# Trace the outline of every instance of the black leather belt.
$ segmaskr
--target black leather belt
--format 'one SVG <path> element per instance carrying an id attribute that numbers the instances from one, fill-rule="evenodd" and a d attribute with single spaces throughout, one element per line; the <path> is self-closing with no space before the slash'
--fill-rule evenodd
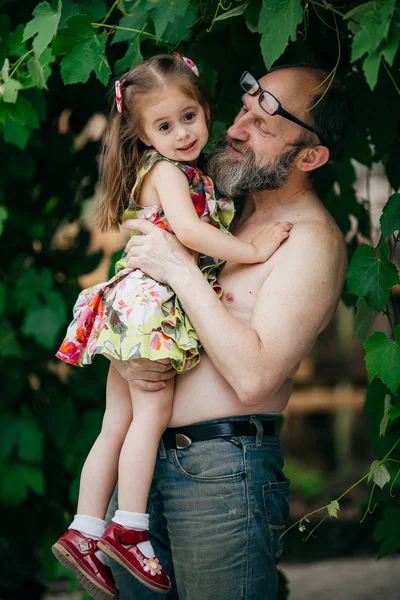
<path id="1" fill-rule="evenodd" d="M 193 443 L 218 438 L 222 438 L 240 436 L 256 436 L 257 430 L 255 424 L 250 421 L 222 421 L 222 422 L 207 424 L 191 425 L 175 428 L 169 428 L 163 433 L 162 438 L 165 448 L 186 449 Z M 276 431 L 275 426 L 275 419 L 271 420 L 259 420 L 263 428 L 264 435 L 274 435 Z"/>

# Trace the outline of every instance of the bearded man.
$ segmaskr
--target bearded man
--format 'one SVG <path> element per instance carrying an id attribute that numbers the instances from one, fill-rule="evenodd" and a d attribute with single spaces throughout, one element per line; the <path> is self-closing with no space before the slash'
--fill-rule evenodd
<path id="1" fill-rule="evenodd" d="M 129 267 L 138 267 L 158 281 L 169 284 L 177 294 L 205 349 L 199 366 L 176 379 L 173 416 L 161 442 L 148 506 L 151 542 L 173 584 L 167 600 L 275 600 L 278 590 L 276 565 L 283 548 L 280 538 L 287 520 L 289 481 L 284 477 L 279 437 L 275 429 L 275 417 L 287 406 L 292 387 L 291 378 L 303 358 L 310 352 L 319 333 L 328 325 L 337 305 L 346 272 L 346 247 L 340 231 L 314 191 L 311 173 L 326 163 L 345 137 L 350 111 L 344 87 L 335 80 L 325 95 L 325 73 L 311 67 L 277 68 L 258 81 L 249 72 L 242 75 L 243 105 L 223 143 L 214 151 L 209 163 L 209 173 L 221 193 L 232 197 L 244 196 L 244 206 L 234 225 L 232 234 L 248 242 L 270 221 L 288 221 L 294 224 L 290 236 L 266 263 L 248 265 L 226 263 L 219 277 L 225 295 L 220 301 L 199 270 L 192 254 L 172 235 L 143 220 L 127 222 L 126 227 L 143 233 L 128 242 Z M 125 379 L 140 380 L 145 389 L 160 389 L 174 373 L 169 365 L 137 360 L 130 363 L 112 362 L 110 378 L 116 368 Z M 121 567 L 113 565 L 113 572 L 120 591 L 120 600 L 149 600 L 161 597 L 138 583 Z"/>

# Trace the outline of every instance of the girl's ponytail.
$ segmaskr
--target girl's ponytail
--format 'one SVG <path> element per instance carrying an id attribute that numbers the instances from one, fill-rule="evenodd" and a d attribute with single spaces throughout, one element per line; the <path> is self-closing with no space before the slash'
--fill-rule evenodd
<path id="1" fill-rule="evenodd" d="M 142 148 L 138 133 L 125 116 L 117 111 L 114 106 L 111 112 L 108 125 L 105 133 L 100 158 L 100 179 L 102 200 L 97 212 L 96 225 L 102 230 L 118 229 L 121 216 L 127 206 L 130 194 L 136 179 L 137 169 Z"/>

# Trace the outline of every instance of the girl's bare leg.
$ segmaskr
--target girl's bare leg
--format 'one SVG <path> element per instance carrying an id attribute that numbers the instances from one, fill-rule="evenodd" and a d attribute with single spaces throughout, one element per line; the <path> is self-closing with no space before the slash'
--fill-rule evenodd
<path id="1" fill-rule="evenodd" d="M 109 370 L 106 393 L 106 409 L 103 420 L 101 431 L 92 448 L 86 460 L 82 470 L 77 513 L 103 519 L 110 499 L 116 483 L 118 470 L 118 463 L 121 449 L 132 420 L 132 405 L 128 383 L 120 376 L 115 368 L 111 365 Z"/>
<path id="2" fill-rule="evenodd" d="M 166 388 L 153 392 L 145 391 L 138 388 L 134 382 L 129 382 L 129 387 L 133 409 L 133 419 L 125 438 L 120 455 L 118 481 L 118 504 L 120 510 L 138 513 L 146 513 L 147 502 L 155 464 L 160 439 L 171 418 L 174 390 L 174 380 L 166 381 Z"/>

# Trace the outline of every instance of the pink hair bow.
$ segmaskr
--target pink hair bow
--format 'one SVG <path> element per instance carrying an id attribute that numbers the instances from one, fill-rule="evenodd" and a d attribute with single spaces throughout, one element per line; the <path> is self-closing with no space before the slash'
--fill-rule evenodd
<path id="1" fill-rule="evenodd" d="M 121 83 L 118 79 L 115 83 L 115 92 L 116 104 L 118 112 L 121 113 L 123 112 L 123 106 L 122 89 L 122 85 Z"/>
<path id="2" fill-rule="evenodd" d="M 181 58 L 190 69 L 194 72 L 197 77 L 199 77 L 199 71 L 196 65 L 192 60 L 188 58 L 183 56 L 177 52 L 174 52 L 174 56 L 175 55 Z"/>

